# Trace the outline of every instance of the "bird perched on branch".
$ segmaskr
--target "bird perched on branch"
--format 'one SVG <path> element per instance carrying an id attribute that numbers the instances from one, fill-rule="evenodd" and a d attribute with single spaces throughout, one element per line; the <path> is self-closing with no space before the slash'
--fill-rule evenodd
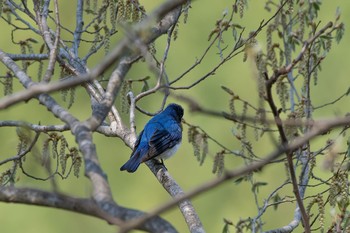
<path id="1" fill-rule="evenodd" d="M 161 112 L 148 121 L 143 130 L 138 137 L 134 147 L 134 149 L 129 160 L 120 168 L 121 171 L 125 170 L 129 172 L 135 172 L 141 163 L 147 161 L 151 159 L 160 159 L 161 161 L 170 157 L 176 152 L 179 147 L 181 143 L 182 137 L 182 131 L 181 120 L 183 116 L 183 108 L 179 105 L 173 103 L 170 104 Z"/>

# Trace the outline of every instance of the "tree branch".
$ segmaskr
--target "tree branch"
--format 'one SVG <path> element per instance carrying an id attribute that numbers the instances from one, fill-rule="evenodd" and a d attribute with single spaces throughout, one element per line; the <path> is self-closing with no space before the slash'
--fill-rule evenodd
<path id="1" fill-rule="evenodd" d="M 110 205 L 112 204 L 107 202 L 99 204 L 92 199 L 72 197 L 64 194 L 48 192 L 46 191 L 28 188 L 2 187 L 0 189 L 0 201 L 2 202 L 23 204 L 50 207 L 83 214 L 98 218 L 106 221 L 111 224 L 118 225 L 122 225 L 122 223 L 137 216 L 145 214 L 139 211 L 129 209 L 122 207 L 113 205 L 113 209 L 106 213 L 101 207 L 100 209 L 101 204 L 106 205 Z M 140 227 L 137 229 L 152 232 L 159 232 L 157 233 L 169 232 L 176 233 L 177 231 L 167 222 L 158 217 L 154 217 L 151 221 Z"/>
<path id="2" fill-rule="evenodd" d="M 299 191 L 297 178 L 296 177 L 293 161 L 293 155 L 294 151 L 289 149 L 286 153 L 289 171 L 292 182 L 293 188 L 293 192 L 296 198 L 298 206 L 296 210 L 297 213 L 301 213 L 302 218 L 304 227 L 306 233 L 310 233 L 309 219 L 307 214 Z M 274 100 L 272 96 L 272 83 L 271 81 L 270 83 L 268 79 L 266 81 L 266 99 L 273 113 L 274 119 L 279 132 L 280 137 L 283 144 L 288 144 L 288 140 L 284 131 L 284 129 L 282 125 L 282 121 L 279 115 L 280 114 L 274 102 Z M 266 73 L 266 79 L 267 75 Z"/>

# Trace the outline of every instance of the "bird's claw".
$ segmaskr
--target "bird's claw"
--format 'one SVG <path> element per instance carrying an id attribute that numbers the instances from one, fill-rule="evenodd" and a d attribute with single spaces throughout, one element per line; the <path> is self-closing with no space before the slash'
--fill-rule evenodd
<path id="1" fill-rule="evenodd" d="M 163 166 L 166 170 L 168 170 L 165 165 L 163 159 L 157 160 L 159 159 L 154 159 L 155 161 L 155 165 L 159 165 Z"/>

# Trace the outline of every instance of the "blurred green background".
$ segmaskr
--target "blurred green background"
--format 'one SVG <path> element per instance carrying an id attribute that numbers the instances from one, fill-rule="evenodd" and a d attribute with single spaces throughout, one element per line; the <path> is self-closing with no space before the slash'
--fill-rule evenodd
<path id="1" fill-rule="evenodd" d="M 119 171 L 119 167 L 128 159 L 131 151 L 117 138 L 106 137 L 95 133 L 94 139 L 102 166 L 108 176 L 116 202 L 123 206 L 148 211 L 171 199 L 144 164 L 133 174 Z M 116 232 L 116 226 L 109 226 L 106 222 L 87 216 L 54 209 L 23 205 L 0 203 L 0 224 L 2 232 L 62 232 Z M 203 0 L 193 2 L 189 14 L 188 23 L 179 27 L 179 39 L 172 43 L 166 67 L 170 79 L 175 78 L 194 63 L 208 45 L 208 36 L 225 9 L 230 12 L 233 1 L 222 0 L 218 1 Z M 350 24 L 350 2 L 341 0 L 323 1 L 320 14 L 321 26 L 334 19 L 336 9 L 339 5 L 342 12 L 341 20 L 345 23 L 346 30 L 344 38 L 339 45 L 334 44 L 331 51 L 323 62 L 318 85 L 313 87 L 313 105 L 317 106 L 327 102 L 346 92 L 350 85 L 349 72 L 350 37 L 347 32 Z M 233 181 L 229 181 L 219 187 L 197 197 L 192 200 L 207 232 L 221 232 L 224 218 L 237 222 L 240 218 L 255 217 L 257 211 L 250 184 L 244 183 L 236 185 Z M 192 89 L 176 92 L 192 97 L 205 106 L 218 111 L 228 109 L 228 95 L 221 90 L 221 84 L 230 88 L 242 98 L 256 104 L 258 97 L 252 72 L 252 65 L 248 62 L 243 63 L 243 54 L 234 58 L 214 75 Z M 187 141 L 186 127 L 185 127 L 183 143 L 176 156 L 166 162 L 166 166 L 175 179 L 184 190 L 190 190 L 217 176 L 211 173 L 213 157 L 219 149 L 215 145 L 209 144 L 209 156 L 201 167 L 193 155 L 191 146 Z M 240 149 L 239 144 L 232 134 L 234 125 L 229 122 L 211 117 L 190 114 L 185 107 L 185 121 L 200 126 L 212 136 L 231 149 Z M 22 103 L 0 112 L 0 120 L 18 120 L 32 123 L 51 124 L 62 124 L 34 99 L 26 103 Z M 273 13 L 264 10 L 264 1 L 249 1 L 249 6 L 243 19 L 237 18 L 237 22 L 246 27 L 245 34 L 256 29 L 263 18 L 267 20 Z M 268 185 L 260 188 L 259 198 L 260 205 L 270 192 L 284 181 L 284 167 L 268 166 L 255 178 L 259 181 L 268 181 Z M 60 191 L 83 197 L 88 197 L 90 192 L 89 183 L 81 171 L 80 179 L 70 176 L 66 181 L 56 177 Z M 292 218 L 294 211 L 294 204 L 284 204 L 276 212 L 269 208 L 263 219 L 266 224 L 264 230 L 287 224 Z M 17 142 L 15 128 L 0 128 L 0 139 L 2 143 L 0 161 L 16 154 Z M 178 85 L 187 85 L 205 74 L 220 61 L 215 49 L 201 65 L 187 76 Z M 70 111 L 81 120 L 86 119 L 91 112 L 87 96 L 81 87 L 77 94 L 75 103 Z M 346 114 L 350 103 L 349 98 L 346 98 L 336 104 L 314 113 L 315 119 Z M 1 20 L 0 25 L 3 31 L 0 40 L 0 48 L 6 52 L 19 53 L 19 49 L 11 44 L 10 28 Z M 187 227 L 178 209 L 174 208 L 161 216 L 170 221 L 180 232 L 188 232 Z M 70 22 L 70 28 L 74 27 L 74 10 L 71 6 L 77 1 L 60 1 L 62 24 Z M 32 187 L 51 190 L 50 182 L 36 181 L 24 176 L 19 170 L 17 186 Z M 127 78 L 135 79 L 151 75 L 154 83 L 154 75 L 149 73 L 144 63 L 139 63 L 128 73 Z M 47 176 L 37 160 L 28 158 L 25 168 L 34 174 L 43 177 Z M 159 108 L 161 101 L 159 94 L 140 101 L 141 106 L 153 111 Z M 259 156 L 263 156 L 273 150 L 273 145 L 266 140 L 262 140 L 254 144 L 254 149 Z M 164 36 L 156 42 L 157 56 L 161 59 L 167 38 Z M 243 165 L 241 160 L 226 157 L 226 161 L 228 170 Z M 137 131 L 139 132 L 149 118 L 137 112 Z M 145 7 L 149 12 L 162 1 L 140 1 Z M 265 33 L 261 32 L 257 39 L 265 49 Z M 101 57 L 96 57 L 89 61 L 89 67 L 96 65 Z M 69 132 L 65 132 L 70 144 L 74 146 L 74 140 Z M 17 40 L 28 38 L 20 33 L 16 35 Z M 283 192 L 292 194 L 291 187 Z M 7 166 L 1 166 L 0 172 L 6 170 Z M 81 47 L 82 53 L 89 48 Z M 59 94 L 55 94 L 56 100 L 60 99 Z M 4 73 L 4 68 L 1 64 L 0 69 Z M 117 39 L 110 44 L 112 48 Z M 329 172 L 322 171 L 326 177 Z M 120 106 L 120 98 L 116 103 Z M 319 142 L 324 143 L 326 139 Z"/>

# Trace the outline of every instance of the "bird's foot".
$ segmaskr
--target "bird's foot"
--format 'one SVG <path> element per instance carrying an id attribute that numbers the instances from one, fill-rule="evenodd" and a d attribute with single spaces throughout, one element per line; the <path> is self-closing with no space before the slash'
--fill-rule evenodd
<path id="1" fill-rule="evenodd" d="M 167 170 L 168 170 L 165 165 L 163 159 L 157 160 L 159 159 L 155 159 L 155 164 L 157 165 L 161 165 Z"/>

